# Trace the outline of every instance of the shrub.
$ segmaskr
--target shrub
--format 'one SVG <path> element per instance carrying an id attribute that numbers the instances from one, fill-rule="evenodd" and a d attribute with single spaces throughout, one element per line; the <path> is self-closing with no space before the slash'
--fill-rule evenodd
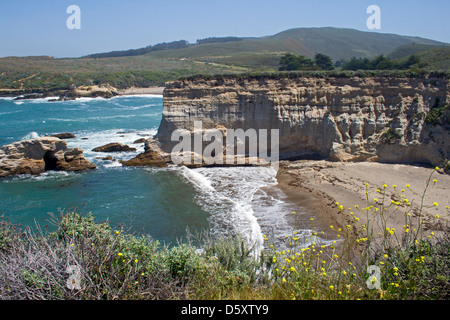
<path id="1" fill-rule="evenodd" d="M 437 179 L 431 180 L 437 168 L 431 174 L 422 194 L 415 193 L 408 184 L 407 189 L 419 197 L 418 206 L 405 197 L 405 189 L 400 190 L 394 184 L 394 196 L 388 196 L 386 191 L 389 186 L 385 185 L 375 190 L 376 197 L 372 198 L 368 183 L 366 183 L 366 206 L 362 208 L 356 206 L 345 209 L 342 204 L 336 203 L 342 221 L 340 226 L 330 226 L 337 234 L 338 240 L 331 243 L 318 243 L 315 231 L 305 240 L 295 233 L 287 237 L 288 245 L 286 249 L 280 250 L 271 245 L 275 283 L 273 293 L 275 298 L 288 299 L 422 299 L 448 299 L 450 294 L 448 254 L 450 247 L 449 231 L 448 226 L 442 226 L 443 234 L 438 237 L 432 232 L 425 234 L 423 222 L 423 208 L 440 205 L 427 199 L 427 192 L 435 186 Z M 393 215 L 402 215 L 405 222 L 402 230 L 396 230 L 390 224 Z M 375 275 L 368 274 L 369 267 L 380 272 Z M 341 245 L 341 250 L 337 250 L 337 245 Z M 450 206 L 446 206 L 447 214 Z"/>
<path id="2" fill-rule="evenodd" d="M 389 144 L 393 144 L 397 142 L 401 139 L 403 135 L 394 129 L 393 128 L 389 128 L 388 130 L 381 134 L 380 139 L 382 143 Z"/>
<path id="3" fill-rule="evenodd" d="M 162 246 L 148 237 L 137 237 L 121 229 L 113 229 L 108 223 L 96 222 L 93 216 L 70 212 L 59 218 L 57 231 L 50 233 L 44 232 L 38 226 L 34 232 L 29 227 L 22 231 L 4 220 L 0 225 L 0 298 L 5 299 L 386 299 L 448 299 L 450 295 L 449 285 L 450 275 L 449 258 L 450 242 L 448 225 L 441 224 L 439 215 L 434 217 L 442 231 L 440 236 L 425 230 L 423 219 L 423 208 L 439 206 L 428 195 L 438 182 L 433 177 L 437 168 L 429 175 L 424 192 L 417 194 L 409 184 L 402 189 L 395 185 L 372 186 L 365 184 L 366 203 L 364 207 L 355 206 L 345 209 L 343 204 L 336 203 L 339 225 L 329 227 L 335 232 L 335 240 L 327 240 L 321 231 L 315 229 L 313 217 L 310 228 L 311 232 L 300 235 L 295 228 L 295 218 L 292 234 L 286 236 L 284 245 L 273 243 L 264 235 L 266 249 L 259 255 L 240 236 L 218 239 L 205 238 L 198 242 L 204 247 L 200 250 L 190 244 L 179 244 L 170 248 Z M 390 221 L 395 214 L 404 221 L 403 230 L 395 230 Z M 407 199 L 405 190 L 416 197 L 416 201 Z M 79 281 L 71 282 L 76 274 Z M 371 268 L 378 272 L 371 275 Z M 446 211 L 448 215 L 450 208 L 447 204 Z"/>
<path id="4" fill-rule="evenodd" d="M 432 108 L 428 113 L 425 119 L 426 124 L 435 125 L 439 124 L 444 125 L 450 125 L 450 104 L 447 105 L 442 107 Z"/>

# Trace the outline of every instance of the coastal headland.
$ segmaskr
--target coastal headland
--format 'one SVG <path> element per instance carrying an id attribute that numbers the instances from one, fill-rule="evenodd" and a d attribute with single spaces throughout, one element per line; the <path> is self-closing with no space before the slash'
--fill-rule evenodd
<path id="1" fill-rule="evenodd" d="M 146 142 L 145 152 L 121 164 L 131 166 L 164 166 L 171 162 L 169 154 L 174 145 L 170 135 L 177 129 L 193 131 L 195 121 L 202 121 L 205 130 L 218 129 L 223 132 L 227 129 L 276 129 L 280 131 L 280 160 L 277 177 L 279 187 L 295 205 L 308 211 L 316 217 L 316 226 L 325 230 L 331 225 L 340 225 L 344 220 L 337 214 L 338 202 L 347 209 L 355 206 L 364 207 L 367 203 L 368 197 L 381 197 L 376 193 L 386 185 L 385 200 L 397 202 L 400 190 L 405 189 L 404 197 L 418 203 L 424 190 L 428 191 L 422 217 L 426 230 L 439 232 L 448 221 L 446 207 L 450 204 L 448 198 L 450 186 L 449 169 L 450 148 L 449 111 L 449 82 L 446 76 L 435 75 L 411 77 L 385 76 L 337 76 L 309 77 L 290 75 L 257 76 L 241 76 L 195 77 L 166 83 L 166 87 L 132 88 L 118 90 L 109 86 L 97 86 L 89 88 L 73 88 L 69 97 L 92 96 L 109 97 L 119 95 L 152 94 L 164 94 L 163 117 L 157 134 Z M 392 224 L 401 230 L 403 223 L 400 215 L 392 218 Z M 431 174 L 436 182 L 430 183 Z M 439 201 L 439 205 L 431 205 Z"/>

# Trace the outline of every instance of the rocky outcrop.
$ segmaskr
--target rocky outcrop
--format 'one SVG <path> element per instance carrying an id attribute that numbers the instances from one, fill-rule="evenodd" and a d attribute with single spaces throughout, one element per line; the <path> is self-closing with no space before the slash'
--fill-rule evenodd
<path id="1" fill-rule="evenodd" d="M 126 161 L 122 160 L 120 161 L 123 166 L 135 167 L 138 166 L 163 167 L 167 166 L 167 164 L 171 162 L 170 156 L 161 151 L 151 138 L 146 140 L 145 139 L 144 152 L 131 159 Z"/>
<path id="2" fill-rule="evenodd" d="M 16 174 L 39 174 L 49 170 L 64 171 L 82 171 L 96 168 L 96 165 L 85 159 L 83 154 L 83 150 L 79 148 L 68 148 L 65 141 L 55 137 L 44 137 L 40 138 L 25 140 L 2 146 L 0 149 L 0 177 L 3 177 Z"/>
<path id="3" fill-rule="evenodd" d="M 97 152 L 133 152 L 137 151 L 137 149 L 120 143 L 114 142 L 115 143 L 110 143 L 105 145 L 94 148 L 92 151 Z"/>
<path id="4" fill-rule="evenodd" d="M 433 124 L 426 120 L 429 113 L 438 108 L 444 109 L 450 103 L 449 82 L 446 77 L 391 77 L 387 76 L 355 77 L 284 77 L 276 76 L 197 78 L 167 82 L 164 94 L 163 117 L 156 137 L 163 152 L 170 152 L 177 142 L 171 141 L 172 132 L 177 129 L 193 130 L 195 121 L 202 121 L 203 129 L 216 128 L 237 129 L 279 129 L 280 159 L 311 156 L 338 161 L 421 162 L 440 166 L 450 158 L 450 126 L 448 120 Z"/>
<path id="5" fill-rule="evenodd" d="M 47 90 L 43 92 L 35 92 L 29 93 L 18 90 L 8 95 L 6 93 L 2 96 L 16 96 L 14 100 L 40 99 L 44 98 L 57 97 L 52 99 L 47 100 L 51 102 L 56 101 L 63 101 L 74 100 L 78 98 L 95 98 L 99 97 L 106 98 L 111 98 L 115 96 L 119 95 L 117 89 L 109 85 L 93 85 L 91 86 L 84 86 L 76 87 L 74 86 L 69 89 L 65 89 Z M 18 96 L 18 94 L 22 94 Z"/>
<path id="6" fill-rule="evenodd" d="M 50 136 L 55 137 L 56 137 L 60 139 L 64 139 L 63 140 L 76 138 L 76 136 L 74 134 L 65 132 L 66 133 L 60 133 L 52 135 Z"/>

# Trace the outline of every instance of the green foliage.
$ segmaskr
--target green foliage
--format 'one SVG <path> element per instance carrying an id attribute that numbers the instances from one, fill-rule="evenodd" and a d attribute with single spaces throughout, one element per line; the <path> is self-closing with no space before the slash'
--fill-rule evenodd
<path id="1" fill-rule="evenodd" d="M 201 39 L 197 39 L 196 43 L 199 44 L 218 43 L 223 43 L 233 41 L 243 41 L 244 39 L 242 38 L 230 36 L 231 37 L 212 37 Z"/>
<path id="2" fill-rule="evenodd" d="M 337 78 L 341 78 L 362 77 L 360 78 L 371 77 L 418 78 L 427 78 L 446 79 L 450 78 L 450 72 L 434 72 L 422 70 L 421 71 L 405 70 L 361 70 L 357 71 L 343 70 L 337 70 L 325 71 L 319 70 L 311 71 L 301 70 L 303 71 L 279 72 L 265 72 L 245 73 L 231 74 L 227 73 L 219 74 L 197 74 L 185 77 L 182 77 L 177 80 L 182 81 L 211 80 L 221 81 L 228 80 L 244 81 L 242 80 L 266 80 L 289 79 L 297 79 L 303 77 L 327 78 L 332 77 Z"/>
<path id="3" fill-rule="evenodd" d="M 7 223 L 0 224 L 0 233 L 7 244 L 0 252 L 0 296 L 5 299 L 381 299 L 449 299 L 449 253 L 450 244 L 448 228 L 443 226 L 443 235 L 437 238 L 432 233 L 427 236 L 421 221 L 422 209 L 430 200 L 425 198 L 426 190 L 435 186 L 437 180 L 431 180 L 436 168 L 430 175 L 420 206 L 405 198 L 405 191 L 393 186 L 395 197 L 386 194 L 387 186 L 370 188 L 366 183 L 366 207 L 345 210 L 342 204 L 337 209 L 342 222 L 330 227 L 343 240 L 318 244 L 312 218 L 311 235 L 300 237 L 295 231 L 286 237 L 286 248 L 278 249 L 264 236 L 267 247 L 257 259 L 246 241 L 239 236 L 221 239 L 203 239 L 201 251 L 190 244 L 181 244 L 171 247 L 162 247 L 158 242 L 146 237 L 138 237 L 119 229 L 113 229 L 108 223 L 95 221 L 94 216 L 70 212 L 57 219 L 58 227 L 54 233 L 33 233 L 28 229 L 23 232 Z M 367 265 L 378 265 L 382 273 L 381 290 L 367 289 Z M 66 282 L 69 276 L 65 268 L 69 265 L 80 266 L 80 290 L 68 289 Z M 403 235 L 388 226 L 393 213 L 403 216 L 405 222 Z M 369 192 L 376 189 L 377 200 L 370 198 Z M 365 221 L 363 225 L 357 224 L 361 217 Z M 407 184 L 408 191 L 416 194 Z"/>
<path id="4" fill-rule="evenodd" d="M 301 55 L 297 55 L 288 53 L 281 57 L 279 64 L 279 70 L 282 71 L 304 70 L 312 70 L 314 66 L 314 61 L 306 57 Z"/>
<path id="5" fill-rule="evenodd" d="M 314 56 L 315 63 L 320 69 L 325 70 L 333 70 L 334 68 L 334 66 L 331 58 L 330 57 L 319 53 Z"/>
<path id="6" fill-rule="evenodd" d="M 343 70 L 397 70 L 403 70 L 408 69 L 420 62 L 419 56 L 413 55 L 409 56 L 406 61 L 397 61 L 391 60 L 387 58 L 383 55 L 379 55 L 371 60 L 367 58 L 360 58 L 352 57 L 349 61 L 345 62 L 341 62 Z"/>
<path id="7" fill-rule="evenodd" d="M 173 247 L 168 250 L 166 259 L 168 264 L 168 267 L 173 277 L 177 277 L 190 276 L 194 272 L 196 267 L 199 263 L 200 257 L 195 254 L 194 248 L 186 244 L 184 244 L 177 246 Z"/>
<path id="8" fill-rule="evenodd" d="M 167 43 L 166 42 L 148 46 L 143 48 L 126 50 L 120 51 L 114 51 L 110 52 L 93 54 L 82 57 L 84 58 L 102 58 L 121 57 L 134 56 L 143 55 L 155 51 L 167 50 L 184 48 L 188 47 L 189 43 L 185 40 L 178 40 L 180 41 L 175 41 Z"/>
<path id="9" fill-rule="evenodd" d="M 444 125 L 450 125 L 450 104 L 449 104 L 445 106 L 432 108 L 428 113 L 425 119 L 426 124 L 435 125 L 439 124 Z"/>
<path id="10" fill-rule="evenodd" d="M 257 263 L 255 263 L 255 259 L 251 254 L 252 249 L 248 245 L 246 241 L 239 236 L 233 238 L 223 239 L 214 243 L 211 248 L 207 250 L 207 254 L 215 256 L 218 260 L 218 261 L 225 270 L 239 277 L 243 281 L 248 283 L 252 282 L 256 279 Z"/>
<path id="11" fill-rule="evenodd" d="M 3 251 L 10 249 L 11 245 L 20 240 L 16 231 L 16 227 L 15 226 L 11 224 L 9 220 L 5 219 L 3 213 L 0 217 L 0 252 Z"/>
<path id="12" fill-rule="evenodd" d="M 67 89 L 74 85 L 110 84 L 120 89 L 132 86 L 161 86 L 167 81 L 199 74 L 229 74 L 261 72 L 267 73 L 277 71 L 280 67 L 284 70 L 308 70 L 314 74 L 322 70 L 331 70 L 330 59 L 336 60 L 336 66 L 350 65 L 345 69 L 371 72 L 375 69 L 380 70 L 409 70 L 410 76 L 420 76 L 429 74 L 431 70 L 450 70 L 450 49 L 437 42 L 425 39 L 371 33 L 348 29 L 328 28 L 298 28 L 284 31 L 273 36 L 258 38 L 239 38 L 231 37 L 200 39 L 198 44 L 189 44 L 182 40 L 136 49 L 91 55 L 91 58 L 68 58 L 56 59 L 48 56 L 30 57 L 10 57 L 0 58 L 0 89 L 21 89 L 22 93 L 33 92 L 44 92 L 48 90 Z M 404 48 L 395 54 L 388 56 L 392 60 L 382 57 L 402 45 L 408 45 L 413 47 Z M 286 53 L 290 56 L 285 66 L 280 66 L 279 61 Z M 307 57 L 312 52 L 321 52 L 312 59 Z M 293 58 L 298 54 L 304 54 L 302 59 Z M 358 57 L 347 61 L 342 61 L 353 56 Z M 413 54 L 419 58 L 407 58 Z M 2 90 L 1 94 L 11 94 Z"/>
<path id="13" fill-rule="evenodd" d="M 279 67 L 278 71 L 284 71 L 307 70 L 331 70 L 335 68 L 330 57 L 319 53 L 314 56 L 314 60 L 308 58 L 302 55 L 297 55 L 288 53 L 280 58 Z"/>
<path id="14" fill-rule="evenodd" d="M 393 144 L 397 142 L 401 139 L 403 135 L 394 129 L 393 128 L 389 128 L 388 130 L 383 133 L 380 137 L 381 142 L 384 143 L 389 144 Z"/>

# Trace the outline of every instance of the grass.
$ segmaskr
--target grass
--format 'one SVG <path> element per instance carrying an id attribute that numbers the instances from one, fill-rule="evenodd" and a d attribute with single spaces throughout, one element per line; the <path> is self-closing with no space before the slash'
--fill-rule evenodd
<path id="1" fill-rule="evenodd" d="M 34 90 L 66 89 L 73 85 L 91 85 L 108 83 L 118 88 L 126 88 L 132 86 L 146 87 L 151 86 L 162 86 L 167 81 L 199 73 L 212 74 L 242 71 L 241 69 L 219 64 L 199 63 L 190 59 L 181 60 L 177 58 L 154 57 L 146 55 L 141 56 L 96 59 L 90 58 L 73 58 L 55 59 L 51 57 L 12 57 L 0 58 L 0 88 Z"/>
<path id="2" fill-rule="evenodd" d="M 281 57 L 288 52 L 313 57 L 315 53 L 322 53 L 332 57 L 335 61 L 341 59 L 349 59 L 354 56 L 371 58 L 381 54 L 387 54 L 403 44 L 403 49 L 397 51 L 397 55 L 401 61 L 403 52 L 417 52 L 421 62 L 415 69 L 410 71 L 411 76 L 419 76 L 430 73 L 430 70 L 449 70 L 449 48 L 439 48 L 440 43 L 431 40 L 393 35 L 373 33 L 341 28 L 298 28 L 284 31 L 272 36 L 257 38 L 243 38 L 238 41 L 218 43 L 208 43 L 191 45 L 185 48 L 155 51 L 135 56 L 100 58 L 55 58 L 47 56 L 27 57 L 8 57 L 0 58 L 0 89 L 21 89 L 32 92 L 68 88 L 72 85 L 110 84 L 120 89 L 132 86 L 161 86 L 167 81 L 199 74 L 203 75 L 251 73 L 257 72 L 266 73 L 276 71 Z M 422 50 L 434 46 L 439 49 Z M 371 74 L 367 72 L 360 75 Z"/>
<path id="3" fill-rule="evenodd" d="M 294 231 L 286 237 L 285 246 L 279 247 L 265 235 L 266 248 L 257 259 L 252 249 L 241 237 L 218 239 L 202 235 L 196 239 L 201 249 L 190 240 L 171 247 L 161 246 L 159 242 L 147 237 L 133 235 L 122 229 L 113 229 L 108 223 L 96 222 L 92 214 L 82 215 L 72 211 L 55 220 L 58 226 L 55 232 L 49 233 L 39 228 L 20 230 L 4 219 L 0 224 L 0 298 L 5 299 L 78 299 L 99 300 L 130 299 L 134 300 L 153 299 L 177 300 L 228 299 L 274 299 L 278 300 L 305 299 L 335 300 L 378 299 L 449 299 L 450 262 L 449 257 L 450 242 L 448 225 L 440 221 L 441 233 L 425 232 L 423 221 L 423 208 L 442 205 L 428 198 L 438 183 L 434 176 L 437 169 L 431 173 L 423 193 L 415 193 L 417 201 L 405 199 L 405 190 L 397 186 L 366 186 L 366 206 L 362 208 L 356 206 L 345 209 L 343 204 L 337 203 L 336 214 L 342 218 L 340 225 L 330 226 L 336 233 L 336 240 L 320 243 L 318 236 L 321 232 L 314 227 L 314 219 L 311 219 L 312 234 L 302 237 Z M 401 215 L 404 219 L 403 230 L 396 230 L 389 224 L 393 215 Z M 395 189 L 395 198 L 388 198 L 386 191 L 389 187 Z M 413 193 L 413 188 L 407 184 L 406 188 Z"/>
<path id="4" fill-rule="evenodd" d="M 179 78 L 180 81 L 211 80 L 216 80 L 233 79 L 237 81 L 242 80 L 289 79 L 294 79 L 302 77 L 330 78 L 375 77 L 409 78 L 438 78 L 447 79 L 450 77 L 450 73 L 445 71 L 440 72 L 420 70 L 376 70 L 354 71 L 344 70 L 320 71 L 286 71 L 264 72 L 252 72 L 233 74 L 229 73 L 215 74 L 197 74 L 186 77 Z"/>

